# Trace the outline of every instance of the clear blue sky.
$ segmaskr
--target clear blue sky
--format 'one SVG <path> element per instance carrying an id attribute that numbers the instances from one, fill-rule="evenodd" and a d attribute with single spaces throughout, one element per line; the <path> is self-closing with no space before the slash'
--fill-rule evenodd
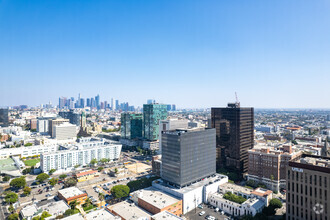
<path id="1" fill-rule="evenodd" d="M 59 96 L 76 97 L 80 91 L 82 97 L 94 96 L 99 92 L 101 100 L 114 98 L 141 106 L 149 97 L 164 103 L 175 103 L 179 107 L 200 107 L 223 106 L 230 101 L 235 101 L 235 90 L 243 106 L 266 107 L 285 107 L 330 108 L 330 1 L 326 0 L 309 1 L 305 0 L 247 1 L 197 0 L 127 0 L 123 1 L 97 0 L 33 0 L 29 1 L 13 0 L 0 0 L 0 106 L 25 104 L 36 105 L 50 101 L 57 104 Z"/>

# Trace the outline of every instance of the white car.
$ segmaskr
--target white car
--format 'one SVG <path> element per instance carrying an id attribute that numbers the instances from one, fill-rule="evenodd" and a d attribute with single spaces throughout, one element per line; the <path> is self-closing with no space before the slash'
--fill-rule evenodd
<path id="1" fill-rule="evenodd" d="M 203 211 L 199 213 L 199 216 L 201 216 L 205 214 L 205 211 Z"/>
<path id="2" fill-rule="evenodd" d="M 219 208 L 215 208 L 215 212 L 218 212 L 219 210 Z"/>

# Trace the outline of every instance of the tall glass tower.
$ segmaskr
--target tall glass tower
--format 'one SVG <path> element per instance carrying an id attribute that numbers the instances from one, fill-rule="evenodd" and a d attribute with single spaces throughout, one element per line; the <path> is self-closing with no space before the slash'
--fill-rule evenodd
<path id="1" fill-rule="evenodd" d="M 167 105 L 154 103 L 155 104 L 144 104 L 143 107 L 143 137 L 147 140 L 153 141 L 159 139 L 159 122 L 160 120 L 164 120 L 167 118 L 168 114 L 167 109 Z"/>

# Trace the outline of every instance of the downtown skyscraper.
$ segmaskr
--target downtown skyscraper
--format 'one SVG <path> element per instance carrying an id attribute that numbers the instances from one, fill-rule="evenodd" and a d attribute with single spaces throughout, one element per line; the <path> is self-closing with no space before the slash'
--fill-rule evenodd
<path id="1" fill-rule="evenodd" d="M 244 173 L 248 172 L 248 150 L 253 148 L 254 142 L 254 108 L 241 108 L 239 103 L 229 103 L 226 108 L 211 108 L 211 127 L 216 129 L 217 158 L 217 168 L 225 168 L 238 173 L 242 177 Z"/>

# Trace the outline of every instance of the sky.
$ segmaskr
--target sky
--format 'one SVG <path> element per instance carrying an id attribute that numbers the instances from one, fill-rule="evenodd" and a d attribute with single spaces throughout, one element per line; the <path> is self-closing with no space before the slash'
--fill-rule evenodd
<path id="1" fill-rule="evenodd" d="M 99 94 L 101 101 L 115 99 L 140 107 L 148 99 L 154 99 L 161 103 L 175 104 L 180 108 L 202 108 L 227 106 L 226 103 L 235 101 L 235 91 L 242 106 L 261 108 L 330 108 L 330 1 L 284 0 L 269 1 L 261 0 L 135 0 L 33 0 L 29 1 L 11 0 L 0 0 L 0 106 L 11 106 L 25 104 L 32 106 L 48 103 L 58 104 L 58 97 L 77 97 L 79 92 L 84 99 Z"/>

